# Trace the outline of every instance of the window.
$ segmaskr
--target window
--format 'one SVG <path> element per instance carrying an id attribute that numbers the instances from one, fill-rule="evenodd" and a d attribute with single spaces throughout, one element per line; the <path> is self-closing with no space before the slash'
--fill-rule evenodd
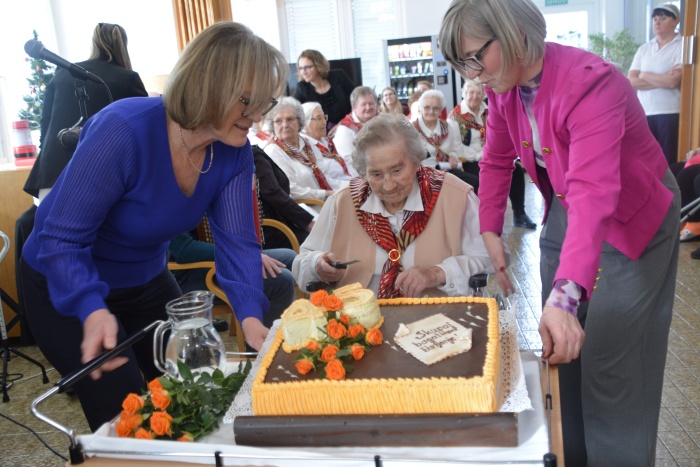
<path id="1" fill-rule="evenodd" d="M 284 0 L 289 62 L 295 62 L 300 52 L 309 48 L 319 50 L 329 60 L 336 59 L 360 57 L 362 61 L 363 84 L 373 88 L 377 92 L 387 85 L 382 46 L 382 39 L 398 38 L 397 0 Z"/>

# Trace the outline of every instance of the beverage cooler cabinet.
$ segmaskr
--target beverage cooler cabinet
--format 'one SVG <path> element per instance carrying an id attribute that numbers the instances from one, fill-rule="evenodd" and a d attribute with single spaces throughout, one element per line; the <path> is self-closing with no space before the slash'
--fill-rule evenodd
<path id="1" fill-rule="evenodd" d="M 448 112 L 455 106 L 460 92 L 455 85 L 457 81 L 455 72 L 444 58 L 440 49 L 437 35 L 419 37 L 384 40 L 384 51 L 387 80 L 396 91 L 402 104 L 406 104 L 410 96 L 415 92 L 417 83 L 424 80 L 432 83 L 434 89 L 442 91 L 446 99 L 446 108 Z"/>

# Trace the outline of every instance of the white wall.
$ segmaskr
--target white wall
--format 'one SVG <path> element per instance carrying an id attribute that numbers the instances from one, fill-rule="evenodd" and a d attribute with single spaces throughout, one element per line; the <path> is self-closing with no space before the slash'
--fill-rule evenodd
<path id="1" fill-rule="evenodd" d="M 452 0 L 431 0 L 429 3 L 424 0 L 399 0 L 399 4 L 403 8 L 404 28 L 406 37 L 412 37 L 438 34 L 443 17 L 448 8 Z"/>

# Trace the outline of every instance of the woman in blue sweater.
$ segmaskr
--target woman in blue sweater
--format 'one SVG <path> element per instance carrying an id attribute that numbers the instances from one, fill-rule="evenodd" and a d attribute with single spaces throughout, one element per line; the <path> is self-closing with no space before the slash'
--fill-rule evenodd
<path id="1" fill-rule="evenodd" d="M 169 239 L 196 226 L 206 211 L 215 237 L 217 276 L 242 325 L 247 342 L 258 350 L 269 331 L 261 321 L 269 305 L 262 291 L 262 262 L 254 224 L 252 180 L 254 164 L 246 133 L 274 104 L 286 81 L 286 60 L 280 53 L 241 24 L 223 22 L 205 29 L 185 48 L 169 77 L 162 98 L 121 99 L 87 121 L 75 154 L 37 211 L 35 227 L 24 247 L 21 268 L 28 319 L 41 350 L 61 374 L 66 375 L 152 321 L 166 318 L 164 304 L 180 295 L 180 289 L 165 265 Z M 148 337 L 119 357 L 110 361 L 74 387 L 93 431 L 119 413 L 122 398 L 145 387 L 144 380 L 158 376 Z"/>

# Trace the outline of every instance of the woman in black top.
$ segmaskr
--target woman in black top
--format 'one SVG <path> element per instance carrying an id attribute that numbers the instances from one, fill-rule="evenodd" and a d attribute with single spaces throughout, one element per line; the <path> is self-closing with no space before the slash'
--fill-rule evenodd
<path id="1" fill-rule="evenodd" d="M 313 216 L 297 204 L 291 197 L 289 179 L 285 174 L 262 149 L 257 146 L 252 146 L 255 166 L 255 173 L 258 183 L 258 194 L 262 209 L 261 217 L 277 220 L 287 225 L 295 234 L 300 244 L 305 240 L 314 224 Z M 286 236 L 279 229 L 263 226 L 262 230 L 263 236 L 263 248 L 268 249 L 292 247 Z"/>
<path id="2" fill-rule="evenodd" d="M 41 120 L 40 146 L 41 150 L 24 187 L 25 191 L 31 195 L 41 199 L 55 183 L 59 175 L 72 157 L 75 148 L 64 148 L 59 142 L 57 135 L 61 130 L 72 127 L 81 117 L 78 99 L 75 94 L 74 80 L 68 71 L 59 67 L 53 79 L 47 86 Z M 100 23 L 94 29 L 92 41 L 92 51 L 88 60 L 77 64 L 102 79 L 108 87 L 114 101 L 130 97 L 146 97 L 147 92 L 138 73 L 132 71 L 131 61 L 127 50 L 127 37 L 124 28 L 116 24 Z M 111 103 L 108 92 L 102 85 L 88 81 L 85 86 L 88 97 L 86 103 L 87 119 Z"/>
<path id="3" fill-rule="evenodd" d="M 316 50 L 307 49 L 300 54 L 297 65 L 299 83 L 293 96 L 301 103 L 310 102 L 319 102 L 323 108 L 324 114 L 328 115 L 327 127 L 328 131 L 334 126 L 346 115 L 351 112 L 350 95 L 355 86 L 343 70 L 330 70 L 330 65 L 324 56 Z"/>

